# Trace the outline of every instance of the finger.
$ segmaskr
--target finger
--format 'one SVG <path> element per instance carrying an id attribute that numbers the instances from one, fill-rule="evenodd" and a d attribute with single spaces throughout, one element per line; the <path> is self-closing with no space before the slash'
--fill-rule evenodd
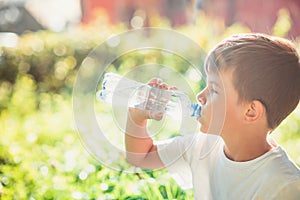
<path id="1" fill-rule="evenodd" d="M 168 85 L 165 83 L 161 83 L 163 84 L 159 85 L 159 89 L 167 90 L 168 89 Z"/>
<path id="2" fill-rule="evenodd" d="M 148 82 L 148 86 L 149 85 L 153 87 L 158 87 L 159 84 L 161 84 L 162 80 L 158 78 L 153 78 Z"/>
<path id="3" fill-rule="evenodd" d="M 157 78 L 156 85 L 155 83 L 153 87 L 161 88 L 160 87 L 160 86 L 163 82 L 161 79 Z"/>
<path id="4" fill-rule="evenodd" d="M 163 117 L 163 112 L 152 112 L 154 111 L 150 112 L 150 119 L 155 119 L 153 120 L 160 121 Z"/>
<path id="5" fill-rule="evenodd" d="M 151 110 L 148 110 L 146 111 L 147 119 L 153 119 L 153 117 L 151 113 Z"/>
<path id="6" fill-rule="evenodd" d="M 161 84 L 163 82 L 162 79 L 157 78 L 157 84 Z"/>
<path id="7" fill-rule="evenodd" d="M 157 83 L 155 82 L 157 82 L 155 78 L 151 79 L 150 82 L 149 80 L 147 84 L 151 86 L 153 86 L 153 85 Z"/>
<path id="8" fill-rule="evenodd" d="M 179 89 L 175 86 L 173 86 L 168 89 L 170 90 L 177 90 Z"/>

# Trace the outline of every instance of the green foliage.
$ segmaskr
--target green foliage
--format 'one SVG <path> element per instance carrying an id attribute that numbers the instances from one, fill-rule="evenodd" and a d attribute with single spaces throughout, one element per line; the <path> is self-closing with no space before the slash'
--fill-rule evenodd
<path id="1" fill-rule="evenodd" d="M 1 199 L 140 199 L 193 199 L 193 194 L 191 190 L 185 191 L 181 190 L 165 170 L 133 174 L 129 174 L 116 171 L 104 166 L 87 153 L 78 137 L 72 114 L 71 92 L 77 71 L 84 57 L 94 48 L 109 36 L 127 30 L 121 25 L 112 26 L 102 22 L 92 27 L 82 27 L 61 33 L 54 33 L 46 31 L 35 33 L 29 33 L 21 37 L 19 45 L 15 48 L 0 48 L 0 132 L 1 136 L 0 145 L 0 187 Z M 213 21 L 207 18 L 204 14 L 200 12 L 197 29 L 189 26 L 181 27 L 176 30 L 191 38 L 202 46 L 206 51 L 222 38 L 229 34 L 248 31 L 248 29 L 236 24 L 227 29 L 218 21 Z M 136 52 L 119 58 L 107 70 L 122 73 L 133 67 L 150 61 L 154 63 L 158 61 L 163 64 L 176 66 L 178 71 L 185 75 L 189 73 L 189 65 L 182 59 L 164 57 L 162 52 L 153 52 L 147 55 Z M 298 108 L 283 124 L 274 134 L 299 165 L 300 159 L 300 113 Z M 197 91 L 204 85 L 192 85 Z M 153 18 L 151 23 L 162 23 L 158 20 Z"/>
<path id="2" fill-rule="evenodd" d="M 284 9 L 280 9 L 278 13 L 278 18 L 273 28 L 273 35 L 281 37 L 286 37 L 292 25 L 291 24 L 290 14 L 289 14 L 288 10 Z"/>

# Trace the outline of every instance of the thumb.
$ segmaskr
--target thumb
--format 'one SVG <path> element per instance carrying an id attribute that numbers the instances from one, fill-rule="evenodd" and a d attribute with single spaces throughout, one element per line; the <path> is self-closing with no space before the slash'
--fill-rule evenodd
<path id="1" fill-rule="evenodd" d="M 148 111 L 149 113 L 150 119 L 153 119 L 159 121 L 163 118 L 164 114 L 164 113 L 160 111 L 156 112 L 158 111 Z"/>

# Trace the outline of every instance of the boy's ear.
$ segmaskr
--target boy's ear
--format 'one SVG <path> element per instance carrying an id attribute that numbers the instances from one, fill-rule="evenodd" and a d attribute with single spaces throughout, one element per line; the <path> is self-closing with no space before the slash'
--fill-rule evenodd
<path id="1" fill-rule="evenodd" d="M 263 104 L 259 101 L 258 100 L 254 100 L 249 103 L 246 109 L 244 117 L 245 117 L 245 121 L 249 123 L 254 122 L 261 118 L 264 114 L 265 112 L 265 108 Z"/>

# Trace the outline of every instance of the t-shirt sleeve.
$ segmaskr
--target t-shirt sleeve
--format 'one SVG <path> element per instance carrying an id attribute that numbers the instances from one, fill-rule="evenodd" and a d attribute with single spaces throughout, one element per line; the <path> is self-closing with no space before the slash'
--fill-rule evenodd
<path id="1" fill-rule="evenodd" d="M 192 182 L 192 173 L 190 165 L 190 158 L 188 152 L 190 148 L 192 148 L 194 141 L 194 135 L 189 135 L 187 136 L 178 136 L 169 140 L 157 143 L 158 151 L 160 158 L 170 173 L 172 177 L 178 184 L 182 189 L 189 189 L 193 187 Z"/>
<path id="2" fill-rule="evenodd" d="M 290 183 L 283 187 L 275 196 L 272 200 L 280 200 L 284 199 L 293 200 L 299 200 L 300 198 L 300 178 L 297 179 L 297 180 Z"/>

